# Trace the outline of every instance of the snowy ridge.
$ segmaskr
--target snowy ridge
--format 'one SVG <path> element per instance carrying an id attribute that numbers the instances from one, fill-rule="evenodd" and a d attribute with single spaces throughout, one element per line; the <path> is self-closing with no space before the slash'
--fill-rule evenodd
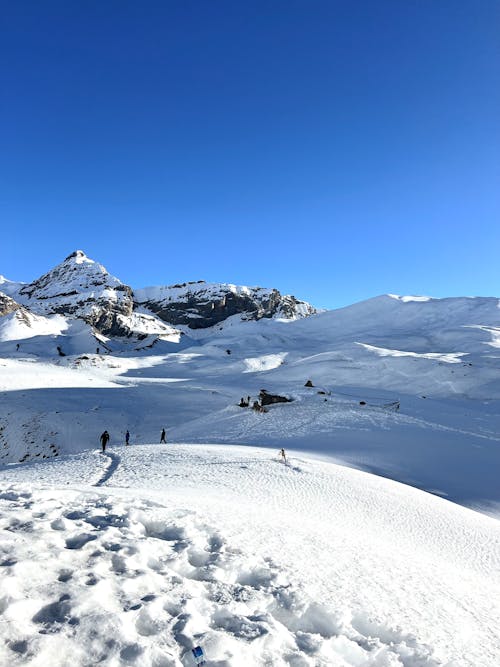
<path id="1" fill-rule="evenodd" d="M 82 319 L 106 336 L 139 337 L 146 335 L 171 336 L 180 334 L 169 325 L 186 325 L 192 328 L 210 327 L 238 313 L 244 319 L 258 319 L 262 317 L 275 317 L 290 319 L 305 317 L 316 312 L 312 306 L 291 296 L 283 296 L 275 289 L 255 288 L 225 284 L 187 283 L 170 287 L 154 287 L 136 290 L 134 295 L 131 288 L 107 272 L 103 265 L 87 257 L 83 251 L 77 250 L 71 254 L 60 264 L 30 284 L 14 283 L 0 277 L 0 287 L 6 295 L 13 298 L 37 315 L 59 314 Z"/>
<path id="2" fill-rule="evenodd" d="M 190 295 L 197 294 L 202 295 L 210 299 L 223 299 L 228 292 L 235 294 L 248 296 L 257 294 L 260 298 L 269 297 L 272 291 L 263 288 L 240 286 L 232 284 L 207 283 L 202 280 L 180 284 L 179 285 L 148 287 L 135 290 L 134 294 L 138 302 L 154 301 L 161 305 L 174 301 L 187 300 Z"/>
<path id="3" fill-rule="evenodd" d="M 24 285 L 24 283 L 16 282 L 8 280 L 4 276 L 0 275 L 0 292 L 1 292 L 15 299 L 18 295 L 20 290 Z"/>
<path id="4" fill-rule="evenodd" d="M 272 317 L 291 320 L 306 317 L 317 312 L 312 306 L 289 295 L 282 296 L 278 290 L 229 284 L 209 283 L 198 281 L 171 286 L 153 287 L 135 290 L 134 295 L 136 303 L 147 307 L 164 319 L 178 325 L 182 324 L 197 329 L 212 326 L 237 314 L 244 320 Z"/>

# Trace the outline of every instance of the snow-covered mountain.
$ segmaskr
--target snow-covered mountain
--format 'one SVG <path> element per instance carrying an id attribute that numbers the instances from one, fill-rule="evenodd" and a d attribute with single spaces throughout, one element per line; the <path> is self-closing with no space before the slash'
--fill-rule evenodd
<path id="1" fill-rule="evenodd" d="M 210 327 L 234 315 L 240 315 L 242 320 L 255 320 L 272 317 L 287 319 L 296 319 L 313 315 L 317 311 L 309 304 L 290 295 L 281 295 L 277 289 L 267 289 L 226 284 L 216 284 L 199 281 L 170 286 L 145 288 L 134 291 L 134 298 L 138 304 L 148 308 L 162 319 L 175 325 L 186 325 L 194 329 Z"/>
<path id="2" fill-rule="evenodd" d="M 274 291 L 197 283 L 133 291 L 78 252 L 30 286 L 2 280 L 0 330 L 0 665 L 187 667 L 194 664 L 193 647 L 202 646 L 208 666 L 241 667 L 498 667 L 500 661 L 499 623 L 500 513 L 500 311 L 498 298 L 449 298 L 381 296 L 344 308 L 315 314 L 294 301 L 285 318 Z M 112 436 L 106 453 L 98 453 L 99 437 L 105 428 Z M 288 400 L 264 406 L 262 389 Z M 174 327 L 159 316 L 187 319 Z M 167 430 L 167 445 L 158 444 L 162 428 Z M 275 457 L 285 447 L 287 464 Z"/>
<path id="3" fill-rule="evenodd" d="M 127 335 L 121 318 L 131 317 L 133 309 L 132 289 L 110 275 L 102 265 L 90 259 L 81 251 L 76 251 L 70 255 L 60 264 L 33 282 L 22 286 L 19 291 L 19 299 L 24 305 L 35 313 L 44 315 L 59 314 L 76 317 L 83 319 L 105 335 Z"/>
<path id="4" fill-rule="evenodd" d="M 104 336 L 137 336 L 141 338 L 151 335 L 172 337 L 180 333 L 170 325 L 183 325 L 195 329 L 209 327 L 237 314 L 244 320 L 272 317 L 290 319 L 305 317 L 316 312 L 312 306 L 289 295 L 281 295 L 278 290 L 222 284 L 190 283 L 168 287 L 153 287 L 135 290 L 108 273 L 103 265 L 87 257 L 80 249 L 71 254 L 60 264 L 30 284 L 12 282 L 0 276 L 0 289 L 35 314 L 44 316 L 56 314 L 82 319 Z M 8 303 L 4 298 L 4 309 Z"/>

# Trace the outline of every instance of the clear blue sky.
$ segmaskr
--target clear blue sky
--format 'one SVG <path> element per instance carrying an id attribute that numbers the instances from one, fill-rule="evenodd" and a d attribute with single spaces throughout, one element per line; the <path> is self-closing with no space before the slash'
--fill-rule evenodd
<path id="1" fill-rule="evenodd" d="M 138 2 L 123 0 L 26 1 L 2 3 L 0 51 L 0 273 L 13 280 L 31 281 L 80 248 L 133 288 L 198 279 L 275 287 L 323 307 L 334 307 L 386 292 L 440 296 L 500 294 L 500 2 L 496 0 L 311 0 L 295 1 L 175 0 Z"/>

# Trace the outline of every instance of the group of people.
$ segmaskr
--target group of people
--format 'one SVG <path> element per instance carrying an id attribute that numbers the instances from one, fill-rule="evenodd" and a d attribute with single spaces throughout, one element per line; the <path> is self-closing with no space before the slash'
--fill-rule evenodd
<path id="1" fill-rule="evenodd" d="M 106 449 L 106 446 L 110 439 L 110 435 L 106 429 L 100 436 L 100 440 L 103 453 Z M 286 454 L 284 448 L 279 449 L 279 457 L 280 461 L 286 464 L 287 462 Z M 160 443 L 166 443 L 166 430 L 163 428 L 161 432 L 160 439 Z M 125 444 L 129 445 L 130 438 L 130 434 L 127 429 L 125 436 Z"/>
<path id="2" fill-rule="evenodd" d="M 106 429 L 100 436 L 100 441 L 103 453 L 106 449 L 106 446 L 110 439 L 110 435 Z M 160 439 L 160 443 L 166 443 L 166 431 L 164 427 L 161 432 Z M 125 434 L 125 444 L 127 447 L 130 443 L 130 433 L 128 429 Z"/>
<path id="3" fill-rule="evenodd" d="M 261 412 L 267 412 L 267 409 L 258 402 L 260 401 L 253 401 L 252 408 L 254 411 Z M 238 402 L 238 406 L 243 408 L 245 407 L 249 407 L 251 402 L 251 397 L 249 396 L 248 395 L 246 401 L 244 397 L 241 398 L 239 404 Z"/>

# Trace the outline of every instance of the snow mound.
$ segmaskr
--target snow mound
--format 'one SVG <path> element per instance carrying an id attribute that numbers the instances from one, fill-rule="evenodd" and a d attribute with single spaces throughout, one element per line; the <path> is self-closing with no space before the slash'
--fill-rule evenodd
<path id="1" fill-rule="evenodd" d="M 5 316 L 0 319 L 0 341 L 7 341 L 28 339 L 38 336 L 55 336 L 62 335 L 67 330 L 68 326 L 67 319 L 60 315 L 56 315 L 49 317 L 40 316 L 32 313 L 23 308 L 20 308 L 15 311 Z"/>
<path id="2" fill-rule="evenodd" d="M 286 356 L 285 352 L 280 354 L 276 354 L 264 355 L 260 357 L 247 358 L 243 360 L 245 368 L 244 373 L 268 371 L 278 367 L 282 364 Z"/>

